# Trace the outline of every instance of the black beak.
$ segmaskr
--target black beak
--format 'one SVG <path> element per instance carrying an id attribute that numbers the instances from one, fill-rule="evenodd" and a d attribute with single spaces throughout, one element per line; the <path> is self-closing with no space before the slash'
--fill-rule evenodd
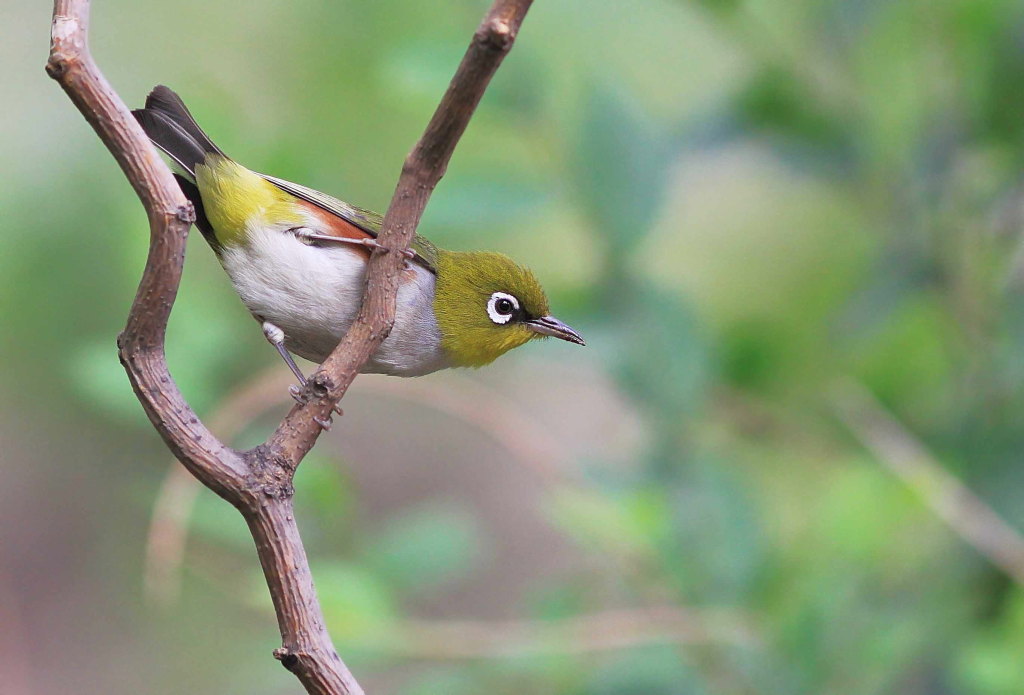
<path id="1" fill-rule="evenodd" d="M 524 322 L 525 326 L 541 335 L 554 337 L 580 345 L 586 344 L 583 338 L 573 329 L 553 316 L 548 315 L 540 318 Z"/>

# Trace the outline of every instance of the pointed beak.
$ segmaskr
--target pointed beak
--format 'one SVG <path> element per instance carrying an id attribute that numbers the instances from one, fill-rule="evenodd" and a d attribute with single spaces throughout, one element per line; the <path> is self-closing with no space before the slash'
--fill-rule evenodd
<path id="1" fill-rule="evenodd" d="M 534 320 L 526 321 L 523 325 L 542 336 L 549 336 L 557 338 L 580 345 L 586 345 L 585 341 L 574 329 L 552 316 L 548 315 Z"/>

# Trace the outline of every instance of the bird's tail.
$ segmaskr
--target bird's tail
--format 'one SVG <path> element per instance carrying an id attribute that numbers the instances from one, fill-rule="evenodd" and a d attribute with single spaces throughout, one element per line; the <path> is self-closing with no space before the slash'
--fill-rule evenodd
<path id="1" fill-rule="evenodd" d="M 194 205 L 197 217 L 196 225 L 216 251 L 219 246 L 206 217 L 199 191 L 195 184 L 195 167 L 205 161 L 207 154 L 213 153 L 226 157 L 198 125 L 179 96 L 167 86 L 158 85 L 148 95 L 143 109 L 135 110 L 131 112 L 152 142 L 172 160 L 180 170 L 175 176 L 184 194 Z"/>
<path id="2" fill-rule="evenodd" d="M 188 174 L 194 177 L 195 165 L 203 163 L 208 152 L 226 156 L 212 141 L 198 125 L 179 96 L 172 89 L 159 84 L 148 94 L 144 109 L 133 110 L 133 114 L 153 143 L 164 152 Z"/>

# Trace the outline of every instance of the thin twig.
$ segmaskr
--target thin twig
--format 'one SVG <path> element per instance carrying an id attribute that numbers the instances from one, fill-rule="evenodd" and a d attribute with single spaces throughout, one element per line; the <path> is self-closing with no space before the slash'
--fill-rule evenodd
<path id="1" fill-rule="evenodd" d="M 582 654 L 625 649 L 650 644 L 752 646 L 758 642 L 752 630 L 733 616 L 709 611 L 698 611 L 673 606 L 614 610 L 548 620 L 479 621 L 400 620 L 384 632 L 387 638 L 381 649 L 412 658 L 440 660 L 491 659 L 554 654 Z"/>
<path id="2" fill-rule="evenodd" d="M 866 387 L 856 382 L 844 382 L 835 391 L 834 407 L 840 419 L 866 448 L 910 488 L 958 535 L 994 565 L 1002 570 L 1017 583 L 1024 585 L 1024 537 L 986 503 L 958 479 L 952 475 L 930 454 L 925 446 L 879 403 Z"/>
<path id="3" fill-rule="evenodd" d="M 149 215 L 151 234 L 147 263 L 124 330 L 118 340 L 120 357 L 141 405 L 168 447 L 194 477 L 239 509 L 251 530 L 277 616 L 283 646 L 274 653 L 310 693 L 322 695 L 359 694 L 363 692 L 335 651 L 325 625 L 292 508 L 294 471 L 321 432 L 317 422 L 327 418 L 366 360 L 376 351 L 393 324 L 397 287 L 407 249 L 431 193 L 494 72 L 510 48 L 531 0 L 496 0 L 478 30 L 448 90 L 424 134 L 406 161 L 378 240 L 387 251 L 375 251 L 369 262 L 366 290 L 357 318 L 335 351 L 308 382 L 306 404 L 294 407 L 265 445 L 243 452 L 232 450 L 215 437 L 190 408 L 169 374 L 164 354 L 166 323 L 180 283 L 186 238 L 195 215 L 166 166 L 94 62 L 88 48 L 89 0 L 55 0 L 47 72 L 56 79 L 119 163 Z"/>
<path id="4" fill-rule="evenodd" d="M 733 609 L 711 606 L 694 607 L 665 604 L 642 607 L 625 607 L 551 618 L 470 620 L 419 618 L 386 618 L 374 625 L 370 631 L 348 636 L 346 646 L 378 656 L 437 661 L 482 660 L 537 656 L 593 654 L 651 645 L 704 646 L 757 648 L 763 645 L 756 617 Z M 228 596 L 236 596 L 238 578 L 201 566 L 193 569 L 209 586 Z M 253 606 L 259 613 L 266 609 Z"/>

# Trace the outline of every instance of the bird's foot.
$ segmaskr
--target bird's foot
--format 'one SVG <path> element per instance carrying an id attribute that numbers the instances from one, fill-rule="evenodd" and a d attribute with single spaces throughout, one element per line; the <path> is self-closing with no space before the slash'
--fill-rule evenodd
<path id="1" fill-rule="evenodd" d="M 309 399 L 304 390 L 305 383 L 298 385 L 291 385 L 288 389 L 289 393 L 296 402 L 301 405 L 307 404 Z M 335 404 L 332 410 L 339 416 L 344 416 L 344 413 L 340 405 Z M 325 429 L 330 429 L 330 420 L 328 420 L 328 425 L 323 428 Z M 314 418 L 317 423 L 323 425 L 318 419 Z"/>

